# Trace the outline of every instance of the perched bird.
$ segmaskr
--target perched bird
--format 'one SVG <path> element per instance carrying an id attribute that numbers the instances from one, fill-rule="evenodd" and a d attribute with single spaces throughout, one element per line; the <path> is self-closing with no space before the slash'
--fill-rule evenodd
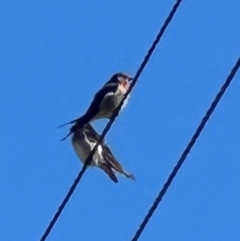
<path id="1" fill-rule="evenodd" d="M 103 140 L 99 145 L 90 162 L 89 165 L 98 167 L 108 174 L 109 177 L 117 184 L 118 180 L 115 173 L 120 173 L 124 175 L 128 178 L 135 180 L 134 175 L 128 173 L 123 169 L 121 165 L 116 159 L 110 149 Z M 80 160 L 84 163 L 97 142 L 100 136 L 89 123 L 85 124 L 85 125 L 78 128 L 73 132 L 72 140 L 72 144 L 75 151 Z"/>
<path id="2" fill-rule="evenodd" d="M 59 128 L 64 126 L 68 124 L 72 124 L 77 123 L 70 130 L 69 134 L 61 140 L 65 140 L 77 127 L 80 127 L 87 123 L 97 119 L 105 118 L 109 119 L 124 97 L 130 86 L 131 81 L 133 78 L 126 74 L 122 73 L 115 73 L 106 84 L 95 94 L 94 98 L 89 107 L 84 115 L 80 117 L 58 127 Z M 122 109 L 127 103 L 127 98 L 121 108 Z"/>

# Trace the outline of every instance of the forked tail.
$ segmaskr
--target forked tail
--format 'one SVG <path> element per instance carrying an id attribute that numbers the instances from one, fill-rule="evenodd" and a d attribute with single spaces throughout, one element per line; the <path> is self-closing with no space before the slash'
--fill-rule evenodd
<path id="1" fill-rule="evenodd" d="M 64 141 L 65 140 L 73 133 L 77 130 L 78 127 L 79 129 L 79 124 L 77 123 L 71 127 L 69 132 L 65 137 L 60 140 L 60 141 Z"/>
<path id="2" fill-rule="evenodd" d="M 67 139 L 72 133 L 71 129 L 69 132 L 64 138 L 60 139 L 60 141 L 63 141 Z"/>
<path id="3" fill-rule="evenodd" d="M 67 125 L 76 123 L 81 117 L 80 118 L 73 120 L 67 123 L 61 125 L 57 127 L 57 129 L 63 127 Z"/>

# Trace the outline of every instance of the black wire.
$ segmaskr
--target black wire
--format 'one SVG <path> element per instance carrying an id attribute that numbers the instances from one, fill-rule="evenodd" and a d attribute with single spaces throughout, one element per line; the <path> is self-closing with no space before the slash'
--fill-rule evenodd
<path id="1" fill-rule="evenodd" d="M 122 105 L 123 105 L 124 101 L 130 93 L 134 87 L 137 81 L 143 70 L 147 64 L 156 47 L 164 33 L 167 27 L 171 21 L 176 11 L 182 0 L 178 0 L 175 4 L 172 9 L 160 30 L 156 38 L 140 66 L 124 98 L 119 105 L 115 110 L 112 115 L 112 116 L 109 121 L 102 133 L 98 141 L 89 155 L 84 164 L 82 169 L 75 180 L 61 204 L 44 233 L 40 241 L 45 241 L 51 231 L 53 227 L 63 210 L 69 200 L 77 185 L 80 181 L 82 177 L 85 172 L 87 167 L 91 160 L 98 146 L 105 137 L 107 133 L 111 127 L 116 118 L 117 117 Z"/>
<path id="2" fill-rule="evenodd" d="M 159 193 L 153 204 L 149 210 L 143 221 L 140 225 L 139 228 L 135 234 L 135 235 L 131 241 L 137 241 L 142 233 L 153 214 L 157 208 L 162 199 L 166 193 L 172 182 L 174 178 L 183 164 L 187 156 L 191 150 L 201 133 L 210 117 L 214 111 L 217 105 L 233 79 L 240 66 L 240 58 L 239 58 L 234 66 L 231 71 L 225 82 L 216 96 L 210 107 L 203 118 L 196 130 L 189 143 L 183 152 L 181 156 L 173 170 Z"/>

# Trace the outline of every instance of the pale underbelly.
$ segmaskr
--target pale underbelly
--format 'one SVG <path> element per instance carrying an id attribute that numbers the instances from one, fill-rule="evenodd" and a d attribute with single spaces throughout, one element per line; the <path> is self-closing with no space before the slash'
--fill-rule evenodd
<path id="1" fill-rule="evenodd" d="M 86 163 L 85 162 L 89 155 L 92 149 L 92 147 L 87 144 L 81 143 L 81 144 L 77 142 L 73 142 L 73 147 L 75 151 L 76 154 L 81 161 L 82 163 Z M 96 152 L 93 156 L 92 160 L 90 164 L 90 165 L 97 166 L 98 166 L 99 161 L 101 161 L 101 156 L 97 153 Z M 98 152 L 102 150 L 102 147 L 100 146 L 98 146 Z"/>
<path id="2" fill-rule="evenodd" d="M 95 119 L 103 118 L 110 118 L 115 109 L 117 108 L 121 101 L 122 101 L 123 97 L 122 95 L 118 95 L 116 96 L 106 96 L 106 97 L 103 102 L 100 108 L 100 109 L 99 113 L 95 116 Z M 121 108 L 121 110 L 125 107 L 128 102 L 129 96 L 128 96 L 126 100 L 124 102 Z"/>

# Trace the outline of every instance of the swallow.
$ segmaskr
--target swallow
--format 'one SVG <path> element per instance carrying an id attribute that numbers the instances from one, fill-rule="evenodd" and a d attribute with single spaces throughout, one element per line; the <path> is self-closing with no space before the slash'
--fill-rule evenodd
<path id="1" fill-rule="evenodd" d="M 65 126 L 65 125 L 78 123 L 72 127 L 68 135 L 62 139 L 62 141 L 66 139 L 73 132 L 75 128 L 83 126 L 85 124 L 90 122 L 94 120 L 105 118 L 110 119 L 114 111 L 118 106 L 124 97 L 130 86 L 130 84 L 133 78 L 126 74 L 122 73 L 115 73 L 95 95 L 89 107 L 84 115 L 60 126 L 58 128 Z M 128 101 L 128 97 L 124 102 L 121 108 L 122 109 L 125 107 Z"/>
<path id="2" fill-rule="evenodd" d="M 104 139 L 99 145 L 90 162 L 89 166 L 95 166 L 101 169 L 111 178 L 113 182 L 118 183 L 118 180 L 115 174 L 120 173 L 124 175 L 128 178 L 135 180 L 134 175 L 126 172 L 121 165 L 114 156 L 112 152 L 105 142 Z M 76 154 L 80 160 L 84 163 L 100 137 L 100 136 L 89 123 L 76 129 L 73 133 L 72 140 L 72 144 Z"/>

